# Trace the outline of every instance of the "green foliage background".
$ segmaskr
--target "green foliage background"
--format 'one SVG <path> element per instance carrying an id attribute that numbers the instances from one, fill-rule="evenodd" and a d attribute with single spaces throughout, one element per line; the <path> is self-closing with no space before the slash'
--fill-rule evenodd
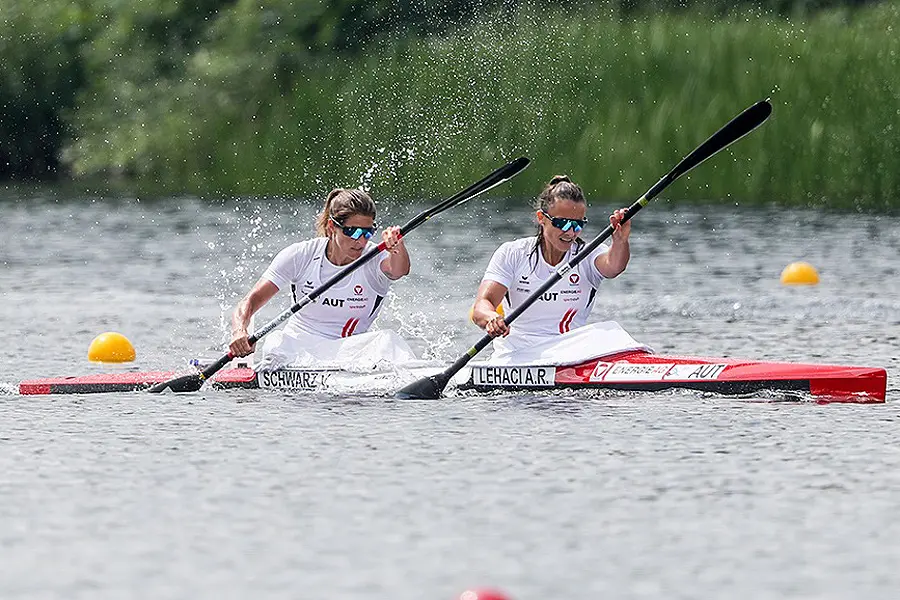
<path id="1" fill-rule="evenodd" d="M 402 198 L 447 194 L 520 153 L 534 159 L 533 166 L 514 182 L 508 193 L 531 195 L 554 173 L 569 172 L 593 196 L 628 199 L 642 192 L 686 153 L 741 109 L 766 96 L 772 99 L 776 112 L 765 126 L 671 191 L 683 200 L 730 197 L 737 201 L 880 210 L 894 207 L 900 194 L 900 7 L 895 3 L 835 2 L 531 2 L 244 0 L 57 0 L 41 3 L 7 0 L 0 7 L 0 178 L 114 178 L 172 192 L 320 195 L 335 185 L 365 184 L 378 195 Z"/>

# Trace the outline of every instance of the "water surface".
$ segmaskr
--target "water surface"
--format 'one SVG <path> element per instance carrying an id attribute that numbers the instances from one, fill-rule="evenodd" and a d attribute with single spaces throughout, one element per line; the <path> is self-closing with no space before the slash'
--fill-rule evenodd
<path id="1" fill-rule="evenodd" d="M 892 217 L 744 208 L 729 201 L 685 208 L 659 200 L 634 219 L 631 264 L 624 275 L 603 285 L 592 319 L 614 319 L 657 352 L 881 366 L 888 369 L 888 402 L 880 406 L 821 405 L 766 396 L 735 399 L 688 392 L 473 396 L 456 394 L 436 402 L 398 401 L 366 393 L 344 398 L 240 391 L 161 396 L 130 394 L 28 398 L 10 394 L 20 379 L 126 369 L 176 369 L 195 356 L 220 352 L 230 310 L 278 250 L 309 235 L 317 203 L 305 201 L 53 198 L 18 191 L 0 201 L 0 318 L 8 348 L 0 357 L 0 424 L 0 597 L 16 598 L 452 598 L 468 586 L 494 584 L 516 598 L 707 598 L 728 595 L 759 598 L 890 598 L 899 587 L 900 450 L 897 443 L 900 220 Z M 480 336 L 465 317 L 484 267 L 497 244 L 532 231 L 526 206 L 481 198 L 425 224 L 408 237 L 414 273 L 397 284 L 378 324 L 399 330 L 423 356 L 451 360 Z M 123 367 L 91 365 L 85 355 L 95 334 L 120 330 L 136 344 L 138 361 Z M 778 284 L 781 268 L 798 259 L 818 266 L 821 284 L 791 289 Z M 379 223 L 404 223 L 427 204 L 382 206 Z M 591 236 L 612 205 L 591 206 Z M 267 319 L 286 306 L 284 297 L 263 313 Z"/>

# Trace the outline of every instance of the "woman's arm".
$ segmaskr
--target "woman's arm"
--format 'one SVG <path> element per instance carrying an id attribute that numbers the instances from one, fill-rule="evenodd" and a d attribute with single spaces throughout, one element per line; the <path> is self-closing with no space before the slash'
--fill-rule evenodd
<path id="1" fill-rule="evenodd" d="M 479 287 L 472 312 L 472 320 L 480 327 L 493 337 L 504 336 L 508 335 L 509 329 L 505 322 L 504 317 L 496 311 L 496 307 L 500 305 L 508 290 L 505 286 L 495 281 L 484 280 Z"/>
<path id="2" fill-rule="evenodd" d="M 393 226 L 386 229 L 383 233 L 383 240 L 386 250 L 391 254 L 381 262 L 381 268 L 383 273 L 391 280 L 396 280 L 410 273 L 410 258 L 404 243 L 400 235 L 400 227 Z"/>
<path id="3" fill-rule="evenodd" d="M 609 251 L 598 256 L 595 260 L 595 266 L 602 276 L 606 278 L 614 278 L 624 271 L 630 259 L 630 252 L 629 239 L 631 228 L 631 221 L 621 224 L 625 209 L 618 209 L 610 217 L 610 224 L 615 228 L 612 237 L 612 245 Z"/>
<path id="4" fill-rule="evenodd" d="M 253 347 L 249 344 L 247 328 L 253 315 L 261 308 L 277 293 L 279 288 L 272 282 L 264 278 L 259 280 L 251 291 L 235 308 L 232 318 L 232 340 L 229 347 L 232 354 L 236 357 L 247 356 L 253 352 Z"/>

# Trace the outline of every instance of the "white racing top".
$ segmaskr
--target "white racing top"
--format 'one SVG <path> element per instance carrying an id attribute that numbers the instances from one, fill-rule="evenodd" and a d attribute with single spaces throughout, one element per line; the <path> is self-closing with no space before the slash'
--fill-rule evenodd
<path id="1" fill-rule="evenodd" d="M 505 338 L 496 338 L 493 343 L 496 352 L 503 353 L 524 349 L 549 338 L 558 336 L 585 325 L 590 314 L 597 289 L 604 279 L 594 264 L 595 258 L 609 251 L 609 246 L 602 244 L 516 319 L 510 327 L 510 334 Z M 531 253 L 536 238 L 528 237 L 504 243 L 493 254 L 483 278 L 503 285 L 508 291 L 503 300 L 505 314 L 516 308 L 562 266 L 570 261 L 579 250 L 575 244 L 556 267 L 547 264 L 541 252 Z"/>
<path id="2" fill-rule="evenodd" d="M 391 281 L 381 270 L 380 263 L 390 255 L 385 251 L 360 267 L 340 282 L 323 293 L 317 300 L 291 316 L 284 329 L 285 333 L 293 335 L 310 334 L 329 339 L 336 339 L 366 332 L 374 321 L 388 292 Z M 333 265 L 326 257 L 327 238 L 321 237 L 293 244 L 279 252 L 262 276 L 282 290 L 290 287 L 296 298 L 310 292 L 344 268 Z M 369 241 L 364 253 L 377 246 Z"/>

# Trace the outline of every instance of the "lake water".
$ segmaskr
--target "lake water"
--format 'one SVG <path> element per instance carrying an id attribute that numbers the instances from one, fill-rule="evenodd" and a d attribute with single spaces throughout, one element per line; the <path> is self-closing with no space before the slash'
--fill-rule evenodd
<path id="1" fill-rule="evenodd" d="M 318 201 L 72 198 L 59 191 L 12 190 L 0 200 L 0 318 L 6 343 L 0 362 L 0 594 L 1 598 L 336 598 L 453 599 L 467 586 L 495 585 L 516 600 L 558 598 L 893 598 L 900 587 L 900 434 L 900 352 L 900 218 L 744 207 L 729 201 L 685 208 L 659 199 L 633 221 L 632 262 L 623 276 L 603 284 L 592 320 L 613 319 L 659 352 L 880 366 L 888 369 L 888 400 L 884 405 L 823 405 L 762 397 L 735 399 L 689 392 L 625 394 L 450 395 L 438 401 L 398 401 L 365 393 L 343 398 L 240 391 L 157 396 L 143 393 L 21 398 L 13 393 L 20 379 L 131 369 L 180 369 L 193 357 L 220 353 L 232 307 L 282 246 L 309 237 Z M 396 285 L 378 324 L 400 331 L 422 355 L 451 361 L 481 336 L 465 315 L 486 263 L 498 243 L 530 233 L 530 211 L 522 204 L 479 199 L 420 226 L 408 239 L 414 273 Z M 137 363 L 121 367 L 95 366 L 85 358 L 92 337 L 110 329 L 128 335 L 138 351 Z M 820 286 L 793 288 L 778 283 L 783 266 L 804 259 L 820 269 Z M 428 204 L 382 206 L 378 222 L 403 224 Z M 592 206 L 590 237 L 613 205 Z M 278 296 L 263 320 L 288 305 Z"/>

